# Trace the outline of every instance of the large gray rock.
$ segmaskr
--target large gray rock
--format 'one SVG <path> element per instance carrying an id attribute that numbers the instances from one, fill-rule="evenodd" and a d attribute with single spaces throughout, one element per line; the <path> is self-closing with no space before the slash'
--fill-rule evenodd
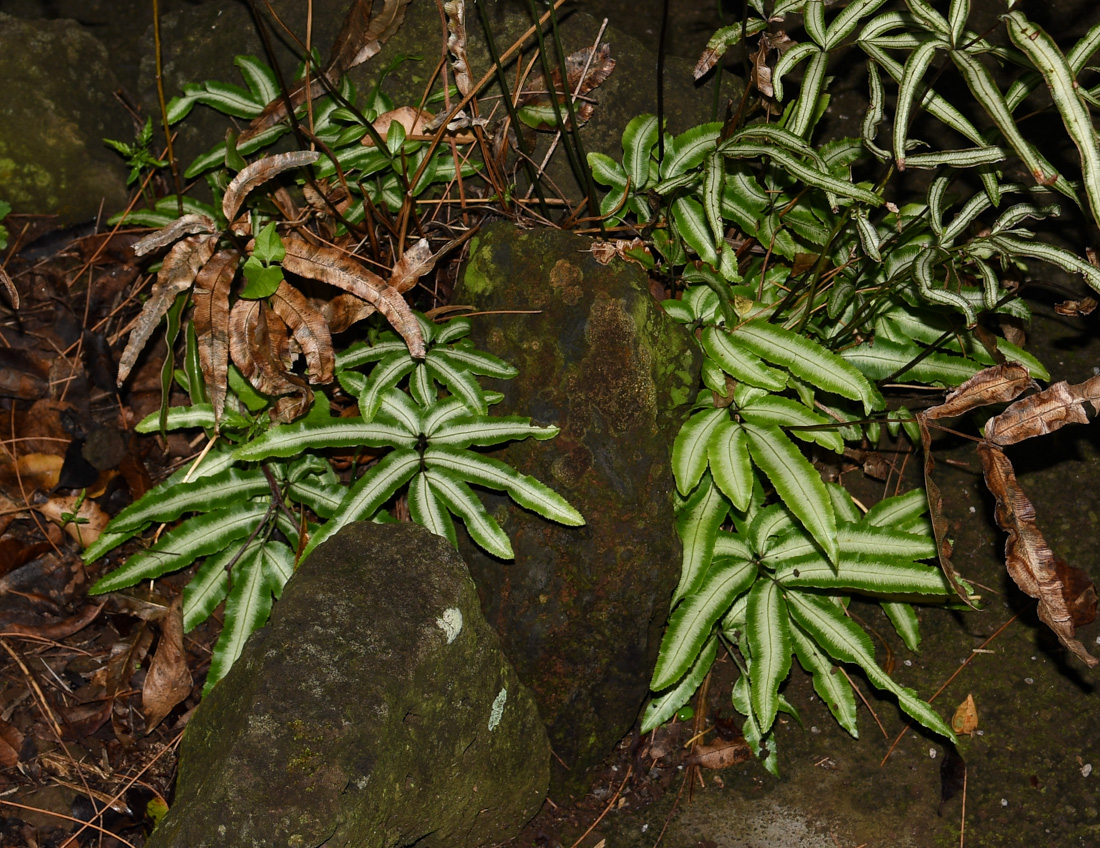
<path id="1" fill-rule="evenodd" d="M 531 415 L 537 423 L 558 425 L 562 431 L 553 441 L 513 443 L 501 458 L 555 488 L 587 518 L 586 527 L 558 527 L 489 495 L 486 504 L 513 541 L 515 563 L 500 563 L 469 546 L 463 548 L 485 609 L 522 681 L 534 690 L 556 757 L 552 762 L 551 798 L 585 789 L 585 771 L 601 760 L 632 726 L 645 699 L 671 597 L 680 572 L 681 547 L 674 526 L 671 445 L 691 405 L 700 357 L 686 330 L 667 318 L 649 293 L 647 276 L 636 266 L 617 261 L 603 267 L 592 257 L 591 240 L 558 230 L 520 232 L 501 222 L 481 232 L 453 301 L 493 315 L 474 320 L 475 343 L 516 365 L 520 376 L 497 386 L 506 396 L 498 412 Z"/>
<path id="2" fill-rule="evenodd" d="M 0 198 L 10 203 L 14 211 L 34 214 L 57 213 L 64 224 L 92 219 L 101 208 L 109 215 L 126 205 L 126 170 L 120 157 L 102 144 L 105 137 L 131 141 L 135 131 L 122 105 L 112 95 L 117 86 L 105 47 L 73 21 L 29 21 L 0 13 L 0 148 Z"/>
<path id="3" fill-rule="evenodd" d="M 500 651 L 498 640 L 481 615 L 475 590 L 461 558 L 446 541 L 415 525 L 362 524 L 348 525 L 306 560 L 287 584 L 268 625 L 250 638 L 239 661 L 198 708 L 183 739 L 176 802 L 149 842 L 150 848 L 194 848 L 234 846 L 357 848 L 467 848 L 510 838 L 540 807 L 547 787 L 549 750 L 534 702 Z"/>

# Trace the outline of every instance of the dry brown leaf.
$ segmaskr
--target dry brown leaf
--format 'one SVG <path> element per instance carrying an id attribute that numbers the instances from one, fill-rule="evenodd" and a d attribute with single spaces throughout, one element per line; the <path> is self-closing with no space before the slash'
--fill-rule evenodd
<path id="1" fill-rule="evenodd" d="M 553 68 L 551 76 L 551 86 L 547 86 L 541 74 L 532 75 L 517 100 L 517 107 L 528 106 L 544 107 L 551 105 L 551 91 L 556 96 L 559 103 L 564 104 L 566 96 L 582 97 L 600 85 L 613 72 L 616 62 L 610 56 L 610 45 L 601 42 L 594 54 L 591 47 L 585 47 L 565 58 L 566 84 L 562 86 L 560 68 Z M 592 102 L 578 100 L 575 104 L 575 111 L 578 121 L 583 124 L 592 114 L 594 107 Z"/>
<path id="2" fill-rule="evenodd" d="M 39 453 L 19 454 L 15 463 L 8 462 L 6 456 L 0 455 L 0 470 L 2 474 L 0 482 L 8 491 L 18 494 L 20 485 L 28 494 L 35 490 L 51 490 L 57 486 L 64 458 L 55 454 Z"/>
<path id="3" fill-rule="evenodd" d="M 75 502 L 82 496 L 73 495 L 64 497 L 57 496 L 35 506 L 35 510 L 48 519 L 62 525 L 65 532 L 83 548 L 87 547 L 98 539 L 109 520 L 108 516 L 95 501 L 85 497 L 78 509 Z"/>
<path id="4" fill-rule="evenodd" d="M 1086 316 L 1091 314 L 1096 308 L 1098 304 L 1097 300 L 1091 297 L 1086 297 L 1080 300 L 1069 300 L 1056 304 L 1054 308 L 1057 314 L 1069 316 Z"/>
<path id="5" fill-rule="evenodd" d="M 943 510 L 943 497 L 932 476 L 935 465 L 931 447 L 931 437 L 927 421 L 931 416 L 932 409 L 915 413 L 915 417 L 919 428 L 925 460 L 924 467 L 924 481 L 929 508 L 929 513 L 942 571 L 958 597 L 969 606 L 974 607 L 968 593 L 961 583 L 958 573 L 951 560 L 952 549 L 948 536 L 948 525 Z"/>
<path id="6" fill-rule="evenodd" d="M 635 256 L 631 255 L 629 251 L 639 252 L 651 257 L 651 252 L 642 238 L 635 238 L 629 240 L 621 239 L 606 241 L 598 241 L 593 244 L 591 250 L 594 259 L 601 265 L 607 265 L 615 258 L 641 265 L 642 264 Z"/>
<path id="7" fill-rule="evenodd" d="M 1039 393 L 1015 402 L 1003 412 L 988 421 L 985 427 L 985 436 L 990 442 L 1002 446 L 1012 445 L 1029 438 L 1053 432 L 1068 424 L 1089 422 L 1082 405 L 1090 402 L 1096 412 L 1100 403 L 1100 377 L 1095 377 L 1085 382 L 1071 386 L 1064 381 L 1056 383 Z"/>
<path id="8" fill-rule="evenodd" d="M 0 266 L 0 285 L 8 294 L 14 308 L 18 309 L 20 304 L 19 293 L 10 277 L 4 268 Z"/>
<path id="9" fill-rule="evenodd" d="M 323 317 L 298 290 L 292 287 L 284 279 L 270 299 L 272 309 L 286 324 L 305 357 L 309 371 L 310 383 L 325 384 L 333 381 L 334 355 L 329 328 Z"/>
<path id="10" fill-rule="evenodd" d="M 331 334 L 341 333 L 355 323 L 368 317 L 377 311 L 373 305 L 349 293 L 342 293 L 329 299 L 311 298 L 309 303 L 322 315 Z"/>
<path id="11" fill-rule="evenodd" d="M 466 50 L 467 40 L 465 25 L 465 0 L 449 0 L 442 5 L 447 15 L 449 37 L 447 41 L 447 49 L 452 58 L 452 67 L 456 86 L 463 97 L 471 90 L 473 82 L 468 63 Z"/>
<path id="12" fill-rule="evenodd" d="M 1053 555 L 1035 521 L 1035 508 L 1018 484 L 1011 463 L 1000 448 L 985 441 L 978 444 L 978 453 L 982 461 L 986 484 L 996 500 L 995 516 L 999 527 L 1008 534 L 1005 549 L 1007 570 L 1019 588 L 1026 594 L 1038 600 L 1038 617 L 1053 631 L 1064 646 L 1091 668 L 1098 662 L 1075 637 L 1074 615 L 1067 604 L 1062 580 Z"/>
<path id="13" fill-rule="evenodd" d="M 237 214 L 246 197 L 254 188 L 286 171 L 310 165 L 317 161 L 321 154 L 316 151 L 301 150 L 274 154 L 249 164 L 238 173 L 228 185 L 223 197 L 223 212 L 232 229 Z"/>
<path id="14" fill-rule="evenodd" d="M 217 431 L 223 411 L 227 392 L 229 339 L 229 296 L 232 283 L 236 275 L 240 254 L 234 249 L 217 251 L 197 275 L 192 297 L 193 303 L 192 319 L 197 339 L 200 366 L 215 415 L 215 430 Z"/>
<path id="15" fill-rule="evenodd" d="M 119 362 L 117 384 L 121 386 L 133 367 L 138 356 L 161 319 L 171 307 L 177 296 L 190 288 L 200 270 L 210 259 L 216 248 L 217 236 L 212 234 L 190 236 L 176 243 L 166 256 L 151 294 L 136 322 Z"/>
<path id="16" fill-rule="evenodd" d="M 274 354 L 269 334 L 268 321 L 270 309 L 263 301 L 239 300 L 230 311 L 230 351 L 232 359 L 246 379 L 260 392 L 278 398 L 274 410 L 274 419 L 283 422 L 293 420 L 305 412 L 312 401 L 313 393 L 301 378 L 287 371 Z"/>
<path id="17" fill-rule="evenodd" d="M 1015 399 L 1027 388 L 1035 385 L 1026 368 L 1016 363 L 1009 363 L 984 369 L 973 376 L 947 395 L 944 403 L 926 410 L 924 414 L 927 419 L 937 419 L 954 417 L 976 408 L 997 403 L 1006 403 Z"/>
<path id="18" fill-rule="evenodd" d="M 106 604 L 86 606 L 77 613 L 67 618 L 58 621 L 49 619 L 33 624 L 22 624 L 15 622 L 4 621 L 2 627 L 5 633 L 14 636 L 25 636 L 57 641 L 64 639 L 81 630 L 95 618 Z"/>
<path id="19" fill-rule="evenodd" d="M 157 231 L 143 238 L 134 244 L 133 250 L 136 255 L 140 256 L 166 246 L 175 242 L 185 235 L 200 233 L 211 234 L 216 232 L 216 222 L 207 215 L 199 214 L 188 214 L 179 218 Z"/>
<path id="20" fill-rule="evenodd" d="M 192 688 L 192 677 L 188 668 L 183 641 L 183 628 L 180 596 L 175 600 L 160 623 L 160 640 L 143 685 L 142 694 L 142 705 L 147 734 L 157 726 L 173 708 L 189 696 Z"/>
<path id="21" fill-rule="evenodd" d="M 369 302 L 382 314 L 405 341 L 413 358 L 423 359 L 426 354 L 426 347 L 420 327 L 411 309 L 399 292 L 355 260 L 333 248 L 312 245 L 295 236 L 285 238 L 286 255 L 282 263 L 283 269 L 300 276 L 318 280 L 349 292 Z"/>
<path id="22" fill-rule="evenodd" d="M 684 760 L 684 765 L 695 765 L 710 769 L 722 769 L 748 761 L 752 758 L 751 748 L 743 738 L 734 740 L 717 742 L 713 744 L 699 745 L 691 756 Z"/>
<path id="23" fill-rule="evenodd" d="M 422 238 L 411 247 L 406 249 L 400 260 L 393 267 L 389 284 L 399 292 L 404 293 L 413 288 L 419 279 L 430 272 L 434 268 L 439 254 L 432 254 L 427 238 Z"/>
<path id="24" fill-rule="evenodd" d="M 0 768 L 7 769 L 14 769 L 20 762 L 20 753 L 24 740 L 24 734 L 16 727 L 5 720 L 0 719 Z"/>
<path id="25" fill-rule="evenodd" d="M 407 106 L 402 106 L 380 115 L 372 124 L 377 133 L 385 140 L 390 127 L 395 122 L 401 125 L 405 131 L 406 137 L 412 137 L 429 138 L 427 129 L 434 117 L 430 112 Z M 361 144 L 365 146 L 374 146 L 374 139 L 368 134 L 362 138 Z"/>
<path id="26" fill-rule="evenodd" d="M 956 734 L 972 734 L 978 729 L 978 718 L 976 706 L 972 694 L 968 694 L 966 698 L 957 708 L 952 718 L 951 725 Z"/>

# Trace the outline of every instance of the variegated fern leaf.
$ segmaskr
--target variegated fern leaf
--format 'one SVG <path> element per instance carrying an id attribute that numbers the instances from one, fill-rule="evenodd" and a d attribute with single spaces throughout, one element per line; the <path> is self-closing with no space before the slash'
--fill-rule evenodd
<path id="1" fill-rule="evenodd" d="M 207 690 L 231 667 L 248 635 L 262 625 L 296 564 L 350 521 L 393 521 L 384 507 L 403 492 L 411 519 L 457 544 L 455 518 L 461 520 L 473 541 L 501 560 L 513 557 L 510 540 L 481 502 L 476 487 L 506 492 L 517 504 L 561 524 L 582 525 L 584 518 L 551 488 L 480 450 L 514 440 L 553 438 L 558 428 L 533 426 L 527 417 L 489 415 L 489 407 L 502 396 L 482 389 L 476 377 L 513 378 L 517 370 L 498 358 L 474 348 L 467 339 L 470 321 L 458 317 L 441 328 L 414 314 L 427 348 L 424 357 L 414 359 L 404 341 L 388 331 L 371 345 L 355 345 L 335 358 L 336 375 L 344 389 L 358 400 L 359 417 L 333 415 L 323 394 L 316 394 L 311 412 L 295 423 L 271 426 L 264 404 L 226 409 L 219 420 L 225 447 L 209 452 L 196 466 L 180 470 L 117 515 L 84 558 L 90 562 L 155 525 L 183 521 L 101 579 L 90 589 L 94 593 L 113 592 L 203 561 L 183 593 L 184 629 L 192 629 L 225 601 L 225 619 L 207 680 Z M 209 402 L 168 410 L 168 429 L 203 428 L 212 433 L 217 419 Z M 343 483 L 323 454 L 367 450 L 378 456 L 357 479 Z M 153 414 L 138 426 L 140 431 L 156 431 L 159 417 Z M 188 385 L 188 373 L 177 374 L 180 385 Z"/>

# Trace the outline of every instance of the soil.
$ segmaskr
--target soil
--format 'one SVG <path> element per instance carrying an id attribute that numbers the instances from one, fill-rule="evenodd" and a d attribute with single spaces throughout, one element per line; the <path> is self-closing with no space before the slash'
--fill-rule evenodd
<path id="1" fill-rule="evenodd" d="M 853 678 L 865 696 L 858 741 L 839 728 L 797 667 L 784 691 L 803 721 L 783 717 L 776 732 L 781 776 L 778 780 L 751 759 L 721 770 L 698 769 L 683 762 L 691 723 L 673 724 L 656 737 L 627 737 L 598 771 L 590 792 L 580 800 L 554 799 L 509 847 L 586 848 L 823 848 L 968 846 L 975 848 L 1100 846 L 1100 714 L 1095 674 L 1067 656 L 1005 574 L 1003 543 L 970 441 L 944 433 L 936 438 L 937 475 L 954 535 L 957 568 L 983 591 L 981 612 L 922 611 L 922 652 L 909 654 L 876 607 L 853 608 L 878 635 L 878 658 L 893 663 L 894 677 L 934 701 L 946 717 L 971 694 L 979 716 L 976 732 L 960 739 L 957 754 L 967 764 L 962 788 L 945 801 L 942 789 L 960 774 L 942 740 L 910 728 L 890 701 L 877 698 L 865 680 Z M 0 842 L 5 846 L 62 845 L 75 827 L 60 816 L 92 821 L 100 831 L 85 844 L 141 845 L 150 823 L 148 800 L 171 797 L 174 740 L 198 698 L 194 692 L 149 736 L 139 713 L 142 675 L 93 675 L 104 660 L 142 644 L 148 653 L 158 628 L 133 609 L 106 608 L 72 636 L 64 628 L 95 607 L 84 591 L 96 572 L 86 573 L 61 533 L 16 502 L 0 510 L 0 523 L 14 515 L 0 544 L 0 579 L 6 592 L 0 623 Z M 93 460 L 80 485 L 101 489 L 110 510 L 191 449 L 171 439 L 166 453 L 153 438 L 134 440 L 123 429 L 158 404 L 159 372 L 155 363 L 136 376 L 125 409 L 78 340 L 94 351 L 97 308 L 75 273 L 105 242 L 73 232 L 40 249 L 51 257 L 18 283 L 25 299 L 18 323 L 8 314 L 0 327 L 8 351 L 1 367 L 32 380 L 30 392 L 2 412 L 4 438 L 24 427 L 34 409 L 33 442 L 17 452 L 51 457 L 50 469 L 79 468 L 66 454 L 78 427 L 63 408 L 76 409 L 86 444 L 112 443 L 110 458 Z M 1064 560 L 1093 572 L 1100 557 L 1100 428 L 1079 425 L 1009 452 L 1051 546 Z M 1098 318 L 1057 315 L 1050 291 L 1037 291 L 1029 345 L 1057 378 L 1076 383 L 1100 373 Z M 868 503 L 917 483 L 920 461 L 905 442 L 890 456 L 895 472 L 882 484 L 849 471 L 843 480 Z M 655 39 L 660 4 L 651 0 L 603 0 L 588 7 L 643 40 Z M 671 51 L 694 58 L 697 39 L 714 28 L 709 4 L 673 3 Z M 728 693 L 735 671 L 720 661 L 698 713 L 706 717 L 711 739 L 733 714 Z M 97 279 L 116 279 L 119 293 L 132 283 L 125 237 L 105 247 Z M 216 630 L 208 626 L 188 635 L 188 660 L 199 686 Z M 17 356 L 11 352 L 13 337 L 46 339 L 69 370 L 39 360 L 32 344 Z M 16 478 L 6 467 L 2 491 L 9 496 L 35 488 L 31 468 Z M 1081 248 L 1094 234 L 1073 223 L 1049 234 Z M 1036 16 L 1080 22 L 1072 4 L 1047 4 Z M 57 379 L 73 382 L 64 404 L 38 403 Z M 64 748 L 42 709 L 41 698 L 71 707 L 58 713 Z M 1100 624 L 1078 631 L 1086 646 L 1100 653 Z M 141 775 L 109 813 L 99 811 L 133 774 Z M 180 588 L 169 580 L 150 601 L 159 605 Z M 55 480 L 42 492 L 74 494 Z"/>

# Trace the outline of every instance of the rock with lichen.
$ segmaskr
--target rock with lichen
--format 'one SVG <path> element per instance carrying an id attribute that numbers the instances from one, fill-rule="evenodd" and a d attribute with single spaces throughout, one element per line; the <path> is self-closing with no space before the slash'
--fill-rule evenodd
<path id="1" fill-rule="evenodd" d="M 342 848 L 471 847 L 509 839 L 537 812 L 546 794 L 550 754 L 533 699 L 516 677 L 480 611 L 476 591 L 461 558 L 449 543 L 416 525 L 349 524 L 306 559 L 288 582 L 267 626 L 250 637 L 239 660 L 198 707 L 183 739 L 175 803 L 148 843 L 151 848 L 195 848 L 256 845 Z"/>
<path id="2" fill-rule="evenodd" d="M 558 230 L 519 231 L 501 222 L 481 232 L 453 301 L 493 315 L 473 319 L 476 344 L 509 361 L 519 369 L 518 378 L 496 385 L 506 396 L 495 411 L 533 416 L 535 423 L 562 428 L 554 441 L 510 444 L 501 458 L 553 487 L 586 517 L 586 527 L 557 526 L 489 495 L 487 505 L 514 543 L 515 562 L 497 562 L 470 545 L 463 547 L 485 609 L 522 681 L 534 691 L 553 747 L 551 794 L 575 794 L 586 787 L 585 771 L 600 761 L 632 726 L 645 699 L 671 597 L 679 575 L 681 550 L 675 527 L 670 453 L 673 440 L 690 408 L 700 364 L 698 350 L 684 328 L 669 320 L 649 292 L 647 275 L 637 266 L 617 260 L 602 266 L 591 253 L 592 240 Z"/>

